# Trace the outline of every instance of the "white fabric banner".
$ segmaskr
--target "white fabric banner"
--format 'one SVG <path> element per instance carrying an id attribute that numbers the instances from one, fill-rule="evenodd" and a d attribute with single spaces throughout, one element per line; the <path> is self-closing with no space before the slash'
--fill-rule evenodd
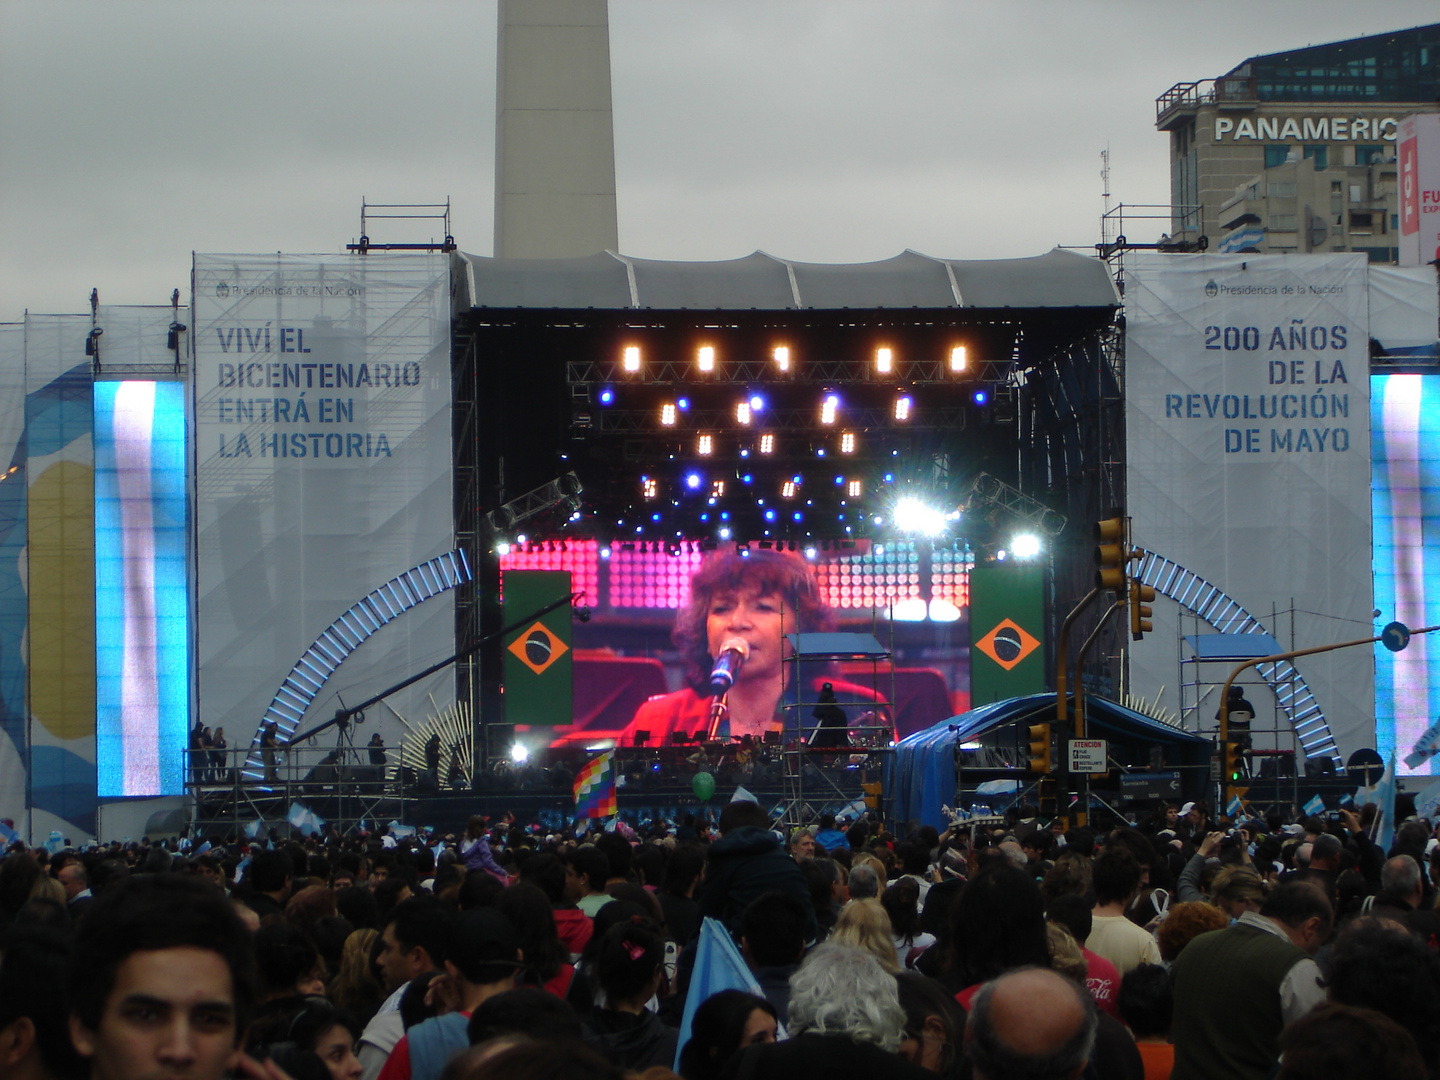
<path id="1" fill-rule="evenodd" d="M 365 255 L 196 255 L 194 269 L 193 369 L 196 467 L 198 719 L 209 727 L 223 726 L 231 748 L 250 746 L 273 694 L 307 647 L 349 606 L 392 577 L 453 548 L 448 256 L 428 253 L 376 253 Z M 307 727 L 451 654 L 454 646 L 454 595 L 447 592 L 413 608 L 374 633 L 329 679 L 299 727 Z M 453 699 L 453 672 L 447 669 L 389 700 L 411 722 L 424 721 L 432 691 L 442 707 Z M 378 706 L 369 713 L 393 748 L 401 733 L 389 710 Z"/>
<path id="2" fill-rule="evenodd" d="M 1128 501 L 1135 544 L 1164 556 L 1216 586 L 1275 631 L 1283 647 L 1301 648 L 1371 636 L 1372 616 L 1367 271 L 1364 255 L 1260 256 L 1156 255 L 1127 258 L 1126 398 Z M 1212 632 L 1161 599 L 1156 605 L 1156 632 L 1133 646 L 1130 659 L 1131 693 L 1153 698 L 1164 686 L 1163 704 L 1175 711 L 1194 706 L 1197 680 L 1205 700 L 1186 717 L 1187 728 L 1213 731 L 1219 691 L 1230 664 L 1177 665 L 1177 658 L 1193 655 L 1175 635 Z M 1296 665 L 1322 709 L 1342 755 L 1374 743 L 1373 659 L 1369 647 L 1359 647 L 1300 659 Z M 1246 687 L 1256 707 L 1255 743 L 1258 748 L 1293 748 L 1288 725 L 1251 674 Z"/>

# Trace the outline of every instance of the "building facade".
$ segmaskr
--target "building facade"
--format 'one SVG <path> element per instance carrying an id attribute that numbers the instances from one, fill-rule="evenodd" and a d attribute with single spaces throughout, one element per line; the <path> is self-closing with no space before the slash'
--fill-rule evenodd
<path id="1" fill-rule="evenodd" d="M 1226 252 L 1365 252 L 1372 262 L 1396 263 L 1399 244 L 1396 137 L 1401 120 L 1410 114 L 1436 110 L 1440 95 L 1440 23 L 1407 30 L 1250 58 L 1220 78 L 1176 85 L 1157 98 L 1157 128 L 1170 134 L 1173 221 L 1172 240 L 1193 244 L 1205 237 L 1210 248 Z"/>

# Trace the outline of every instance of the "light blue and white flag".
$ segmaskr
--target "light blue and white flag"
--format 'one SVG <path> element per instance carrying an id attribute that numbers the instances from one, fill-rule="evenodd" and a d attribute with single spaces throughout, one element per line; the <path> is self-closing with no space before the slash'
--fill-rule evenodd
<path id="1" fill-rule="evenodd" d="M 1396 788 L 1395 761 L 1393 751 L 1390 761 L 1381 780 L 1374 790 L 1372 799 L 1377 805 L 1377 813 L 1375 822 L 1372 826 L 1372 838 L 1383 854 L 1388 851 L 1394 839 L 1395 829 L 1395 808 Z"/>
<path id="2" fill-rule="evenodd" d="M 1316 794 L 1307 802 L 1302 807 L 1303 812 L 1308 816 L 1316 816 L 1324 812 L 1325 805 L 1320 795 Z"/>
<path id="3" fill-rule="evenodd" d="M 1416 796 L 1416 810 L 1417 816 L 1427 819 L 1434 823 L 1436 819 L 1437 811 L 1440 811 L 1440 780 L 1435 780 Z"/>
<path id="4" fill-rule="evenodd" d="M 1234 795 L 1227 805 L 1226 814 L 1233 820 L 1237 818 L 1243 811 L 1244 805 L 1242 800 L 1239 795 Z"/>
<path id="5" fill-rule="evenodd" d="M 764 997 L 763 992 L 723 923 L 711 917 L 705 917 L 696 949 L 694 965 L 681 1023 L 674 1068 L 679 1070 L 681 1053 L 690 1039 L 694 1015 L 699 1006 L 710 997 L 723 990 L 736 989 Z"/>
<path id="6" fill-rule="evenodd" d="M 0 820 L 0 838 L 7 844 L 11 843 L 19 838 L 18 832 Z"/>
<path id="7" fill-rule="evenodd" d="M 324 826 L 324 821 L 308 808 L 298 802 L 292 802 L 287 813 L 287 822 L 304 835 L 319 834 Z"/>

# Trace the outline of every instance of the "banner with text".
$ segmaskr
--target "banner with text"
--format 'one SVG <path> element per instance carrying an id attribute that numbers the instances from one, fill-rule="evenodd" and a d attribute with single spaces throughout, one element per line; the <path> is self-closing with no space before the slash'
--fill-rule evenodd
<path id="1" fill-rule="evenodd" d="M 207 727 L 224 726 L 230 747 L 251 746 L 271 698 L 304 651 L 352 604 L 395 576 L 453 548 L 449 334 L 449 264 L 446 256 L 428 253 L 374 253 L 366 255 L 196 255 L 194 267 L 193 372 L 198 562 L 196 575 L 198 720 Z M 454 653 L 453 596 L 446 591 L 376 630 L 326 681 L 299 727 L 308 726 Z M 448 670 L 387 700 L 407 720 L 423 723 L 434 691 L 442 708 L 453 696 Z M 370 716 L 391 743 L 402 733 L 390 710 L 371 709 Z"/>
<path id="2" fill-rule="evenodd" d="M 1286 256 L 1141 255 L 1127 260 L 1126 398 L 1128 501 L 1135 543 L 1173 561 L 1233 599 L 1290 647 L 1301 648 L 1370 636 L 1372 624 L 1369 385 L 1366 258 L 1359 254 Z M 1373 664 L 1369 649 L 1357 648 L 1301 659 L 1296 665 L 1320 706 L 1342 754 L 1374 744 Z M 1196 706 L 1196 690 L 1177 698 L 1176 686 L 1222 684 L 1229 669 L 1176 668 L 1177 609 L 1161 592 L 1153 634 L 1133 646 L 1130 661 L 1131 692 L 1151 699 L 1164 688 L 1163 702 L 1193 729 L 1213 730 L 1216 688 Z M 1293 736 L 1270 702 L 1256 701 L 1255 743 L 1258 749 L 1292 749 Z"/>

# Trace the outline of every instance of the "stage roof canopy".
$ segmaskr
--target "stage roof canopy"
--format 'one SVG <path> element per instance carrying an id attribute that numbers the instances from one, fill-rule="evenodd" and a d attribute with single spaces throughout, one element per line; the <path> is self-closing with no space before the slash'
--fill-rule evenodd
<path id="1" fill-rule="evenodd" d="M 457 253 L 456 307 L 488 309 L 816 310 L 873 309 L 1111 309 L 1120 301 L 1104 262 L 1058 248 L 1038 257 L 995 260 L 945 260 L 908 250 L 891 259 L 865 263 L 833 264 L 792 262 L 759 252 L 734 260 L 702 262 L 637 259 L 610 252 L 566 260 L 500 259 Z"/>

